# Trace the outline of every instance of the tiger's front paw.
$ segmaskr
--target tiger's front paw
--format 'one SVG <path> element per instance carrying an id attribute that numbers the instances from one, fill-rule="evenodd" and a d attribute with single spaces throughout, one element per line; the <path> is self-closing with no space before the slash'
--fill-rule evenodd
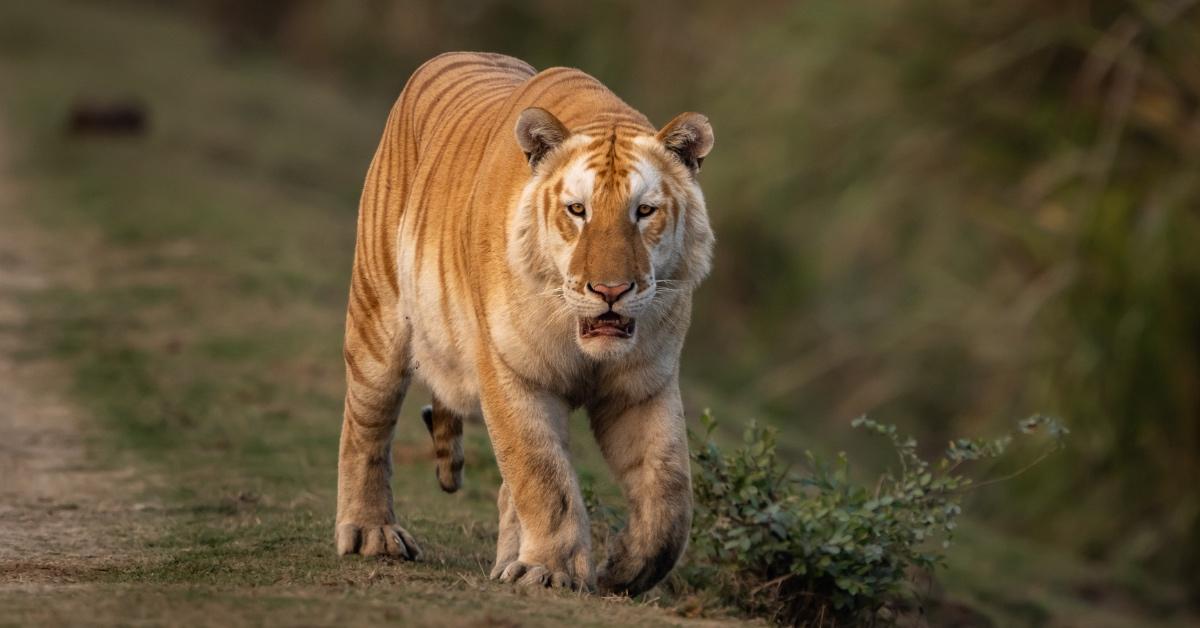
<path id="1" fill-rule="evenodd" d="M 566 571 L 554 571 L 542 564 L 533 564 L 516 561 L 507 566 L 501 573 L 499 577 L 500 581 L 507 583 L 514 583 L 523 585 L 540 586 L 556 588 L 569 588 L 579 589 L 582 585 L 575 582 Z"/>
<path id="2" fill-rule="evenodd" d="M 358 554 L 365 556 L 390 556 L 410 560 L 418 560 L 422 553 L 414 538 L 402 527 L 396 524 L 365 525 L 352 522 L 345 522 L 337 524 L 335 532 L 335 544 L 339 555 Z"/>
<path id="3" fill-rule="evenodd" d="M 566 588 L 579 591 L 589 591 L 594 588 L 587 577 L 579 574 L 573 575 L 567 570 L 556 570 L 544 564 L 515 561 L 503 569 L 498 578 L 501 582 L 518 584 L 525 586 L 556 588 Z"/>
<path id="4" fill-rule="evenodd" d="M 557 588 L 569 588 L 575 590 L 592 590 L 595 584 L 589 548 L 579 545 L 556 559 L 539 559 L 535 557 L 526 556 L 503 565 L 498 562 L 492 571 L 491 577 L 506 583 L 513 583 L 528 586 L 535 586 Z"/>

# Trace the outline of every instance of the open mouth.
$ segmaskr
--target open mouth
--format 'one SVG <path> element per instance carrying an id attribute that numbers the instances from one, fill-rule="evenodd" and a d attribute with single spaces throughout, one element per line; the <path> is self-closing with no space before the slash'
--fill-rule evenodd
<path id="1" fill-rule="evenodd" d="M 582 338 L 604 337 L 629 338 L 633 336 L 635 328 L 635 319 L 622 316 L 614 312 L 610 311 L 595 318 L 580 318 L 579 323 L 580 334 Z"/>

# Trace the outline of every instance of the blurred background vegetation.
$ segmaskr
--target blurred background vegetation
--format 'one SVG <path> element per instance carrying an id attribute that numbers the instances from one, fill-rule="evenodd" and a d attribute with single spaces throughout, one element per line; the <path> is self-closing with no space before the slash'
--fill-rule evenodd
<path id="1" fill-rule="evenodd" d="M 707 113 L 718 137 L 702 177 L 719 242 L 714 277 L 701 289 L 683 370 L 691 409 L 710 407 L 734 431 L 739 420 L 757 417 L 781 428 L 781 449 L 794 457 L 810 446 L 851 447 L 849 421 L 862 413 L 900 425 L 934 449 L 954 436 L 983 434 L 1037 411 L 1061 416 L 1073 432 L 1069 448 L 1035 471 L 981 492 L 971 505 L 992 526 L 1095 562 L 1174 579 L 1200 602 L 1200 335 L 1200 9 L 1188 0 L 1013 0 L 996 4 L 929 0 L 763 2 L 431 0 L 193 0 L 175 5 L 129 0 L 122 3 L 182 14 L 206 25 L 224 62 L 238 68 L 278 59 L 371 105 L 378 118 L 346 127 L 346 134 L 378 133 L 387 107 L 418 63 L 439 52 L 461 49 L 498 51 L 520 57 L 540 68 L 565 64 L 591 72 L 659 125 L 681 110 Z M 329 208 L 350 224 L 373 136 L 353 139 L 361 154 L 338 146 L 347 162 Z M 295 138 L 297 155 L 325 150 Z M 291 175 L 303 193 L 304 167 Z"/>

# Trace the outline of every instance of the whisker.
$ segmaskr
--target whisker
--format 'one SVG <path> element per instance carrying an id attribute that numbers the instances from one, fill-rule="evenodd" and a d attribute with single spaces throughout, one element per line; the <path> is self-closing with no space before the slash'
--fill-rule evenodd
<path id="1" fill-rule="evenodd" d="M 542 298 L 557 296 L 562 294 L 562 286 L 554 287 L 540 292 L 536 292 L 525 295 L 517 301 L 519 305 L 525 305 Z"/>
<path id="2" fill-rule="evenodd" d="M 551 314 L 551 319 L 556 320 L 562 317 L 569 315 L 571 312 L 571 308 L 570 304 L 564 303 L 559 307 L 554 310 Z"/>

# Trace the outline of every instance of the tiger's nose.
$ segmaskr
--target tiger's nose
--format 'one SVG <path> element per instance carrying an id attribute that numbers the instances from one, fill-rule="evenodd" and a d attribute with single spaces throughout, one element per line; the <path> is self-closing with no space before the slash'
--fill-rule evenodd
<path id="1" fill-rule="evenodd" d="M 633 289 L 633 283 L 629 282 L 614 284 L 588 283 L 587 287 L 590 291 L 598 294 L 610 305 L 616 302 L 626 293 Z"/>

